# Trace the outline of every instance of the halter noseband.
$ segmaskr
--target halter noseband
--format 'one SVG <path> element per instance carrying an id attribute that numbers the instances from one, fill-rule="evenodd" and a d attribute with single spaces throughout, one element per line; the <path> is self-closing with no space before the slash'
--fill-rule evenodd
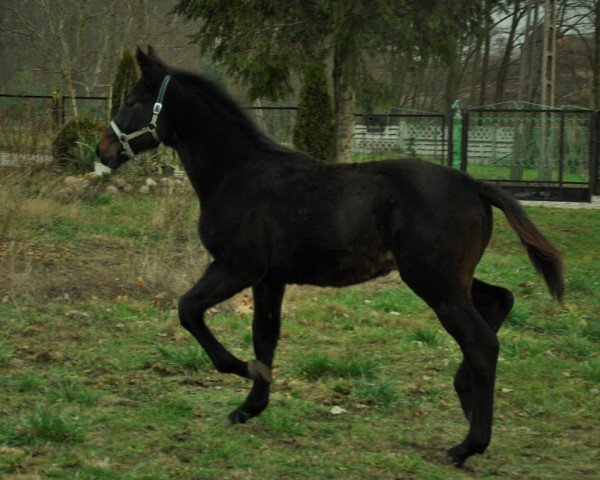
<path id="1" fill-rule="evenodd" d="M 154 105 L 151 120 L 147 126 L 128 134 L 122 132 L 113 120 L 110 124 L 111 127 L 115 133 L 123 148 L 126 156 L 129 158 L 133 158 L 135 154 L 130 146 L 129 141 L 145 134 L 150 133 L 155 140 L 159 143 L 161 142 L 156 132 L 156 123 L 159 115 L 162 109 L 162 104 L 165 92 L 171 78 L 171 74 L 167 74 L 164 78 Z"/>

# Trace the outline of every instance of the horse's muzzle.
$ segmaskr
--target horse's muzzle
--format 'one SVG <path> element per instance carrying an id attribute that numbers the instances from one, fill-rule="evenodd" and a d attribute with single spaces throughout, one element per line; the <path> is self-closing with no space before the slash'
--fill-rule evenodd
<path id="1" fill-rule="evenodd" d="M 123 151 L 120 144 L 112 138 L 114 135 L 106 132 L 97 144 L 95 150 L 96 155 L 102 164 L 111 168 L 112 169 L 118 169 L 127 159 L 125 155 L 123 155 Z"/>

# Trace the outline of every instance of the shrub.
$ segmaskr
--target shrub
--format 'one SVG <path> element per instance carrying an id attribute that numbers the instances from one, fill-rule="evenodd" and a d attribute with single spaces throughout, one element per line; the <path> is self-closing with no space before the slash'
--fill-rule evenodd
<path id="1" fill-rule="evenodd" d="M 296 148 L 316 158 L 331 162 L 335 160 L 335 122 L 333 113 L 331 97 L 327 83 L 324 65 L 320 63 L 314 63 L 305 71 L 301 90 L 298 114 L 293 136 L 293 143 Z"/>
<path id="2" fill-rule="evenodd" d="M 106 127 L 102 124 L 91 118 L 76 118 L 68 121 L 59 132 L 53 141 L 52 146 L 52 153 L 55 163 L 62 166 L 80 173 L 90 172 L 94 169 L 94 146 Z"/>
<path id="3" fill-rule="evenodd" d="M 139 74 L 134 56 L 131 50 L 125 47 L 122 52 L 121 58 L 117 68 L 117 72 L 113 83 L 113 87 L 111 109 L 111 117 L 114 118 L 120 109 L 121 105 L 124 103 L 125 97 L 139 78 Z"/>

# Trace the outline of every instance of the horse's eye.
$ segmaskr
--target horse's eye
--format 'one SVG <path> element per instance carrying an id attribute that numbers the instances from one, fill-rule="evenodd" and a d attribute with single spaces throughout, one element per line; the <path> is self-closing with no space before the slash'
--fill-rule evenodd
<path id="1" fill-rule="evenodd" d="M 133 108 L 136 102 L 133 100 L 129 98 L 126 98 L 125 102 L 125 106 L 128 108 Z"/>

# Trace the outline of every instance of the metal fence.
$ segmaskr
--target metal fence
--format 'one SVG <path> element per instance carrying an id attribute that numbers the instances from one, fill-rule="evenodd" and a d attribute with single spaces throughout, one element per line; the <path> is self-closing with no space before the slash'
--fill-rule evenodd
<path id="1" fill-rule="evenodd" d="M 105 123 L 109 121 L 109 103 L 107 97 L 59 97 L 36 95 L 24 95 L 20 96 L 0 95 L 0 166 L 50 160 L 52 140 L 62 125 L 72 117 L 91 117 Z M 439 163 L 444 163 L 446 130 L 444 116 L 437 114 L 406 113 L 389 115 L 357 114 L 353 133 L 353 161 L 363 161 L 412 156 L 420 156 Z M 273 138 L 284 145 L 292 146 L 297 107 L 291 106 L 266 106 L 262 107 L 247 107 L 246 110 L 259 126 Z"/>
<path id="2" fill-rule="evenodd" d="M 420 157 L 441 164 L 445 163 L 447 147 L 446 142 L 446 120 L 444 115 L 424 113 L 406 113 L 381 115 L 373 114 L 356 114 L 353 136 L 353 161 L 376 160 L 389 158 Z"/>
<path id="3" fill-rule="evenodd" d="M 265 131 L 270 137 L 283 144 L 291 147 L 293 143 L 293 131 L 296 119 L 297 107 L 289 106 L 267 106 L 263 107 L 247 107 L 245 111 L 250 115 L 263 131 Z"/>
<path id="4" fill-rule="evenodd" d="M 449 118 L 441 114 L 410 111 L 390 114 L 356 114 L 353 133 L 352 160 L 357 162 L 414 156 L 465 170 L 478 179 L 502 184 L 523 198 L 589 199 L 591 192 L 598 189 L 598 167 L 600 128 L 600 113 L 581 109 L 507 109 L 476 108 L 455 110 Z M 72 117 L 91 117 L 105 123 L 109 121 L 109 103 L 107 97 L 76 97 L 29 95 L 18 96 L 0 95 L 0 165 L 50 161 L 52 139 L 64 123 Z M 248 107 L 247 111 L 262 129 L 280 143 L 291 146 L 298 107 L 284 106 L 263 107 Z"/>
<path id="5" fill-rule="evenodd" d="M 522 198 L 531 198 L 565 200 L 589 200 L 596 180 L 593 170 L 598 161 L 592 148 L 592 121 L 594 112 L 581 109 L 493 109 L 477 108 L 462 111 L 453 115 L 451 133 L 453 146 L 450 150 L 449 161 L 479 179 L 500 184 Z"/>
<path id="6" fill-rule="evenodd" d="M 108 108 L 108 101 L 106 97 L 88 97 L 78 96 L 74 98 L 63 96 L 39 95 L 12 95 L 0 94 L 0 166 L 29 164 L 46 162 L 51 160 L 52 141 L 64 123 L 73 117 L 91 117 L 103 122 L 107 122 Z"/>

